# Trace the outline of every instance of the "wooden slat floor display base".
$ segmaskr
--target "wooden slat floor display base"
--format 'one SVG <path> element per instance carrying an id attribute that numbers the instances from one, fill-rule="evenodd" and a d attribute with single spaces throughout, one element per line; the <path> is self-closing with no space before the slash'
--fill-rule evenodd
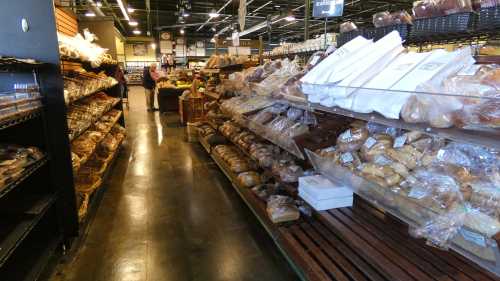
<path id="1" fill-rule="evenodd" d="M 219 166 L 226 174 L 240 195 L 272 237 L 297 272 L 303 279 L 315 281 L 337 280 L 342 281 L 383 281 L 387 280 L 404 281 L 489 281 L 500 279 L 461 256 L 450 251 L 443 251 L 426 245 L 424 240 L 411 237 L 408 231 L 408 226 L 389 215 L 377 209 L 356 195 L 354 207 L 342 208 L 319 212 L 315 212 L 311 218 L 301 218 L 298 222 L 276 225 L 269 220 L 266 210 L 266 203 L 253 194 L 251 190 L 238 186 L 234 175 L 228 172 L 222 160 L 212 153 L 211 155 Z"/>

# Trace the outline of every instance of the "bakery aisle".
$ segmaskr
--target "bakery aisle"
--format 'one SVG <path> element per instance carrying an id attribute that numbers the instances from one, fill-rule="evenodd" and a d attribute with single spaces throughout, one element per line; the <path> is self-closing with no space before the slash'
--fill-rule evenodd
<path id="1" fill-rule="evenodd" d="M 177 114 L 146 113 L 143 87 L 132 87 L 130 94 L 130 109 L 127 115 L 127 141 L 106 184 L 107 188 L 100 206 L 81 246 L 60 265 L 50 280 L 54 281 L 79 280 L 106 281 L 145 280 L 149 281 L 218 280 L 260 280 L 264 281 L 279 280 L 297 280 L 296 276 L 271 239 L 222 173 L 198 143 L 191 144 L 184 141 L 184 128 L 179 126 Z"/>

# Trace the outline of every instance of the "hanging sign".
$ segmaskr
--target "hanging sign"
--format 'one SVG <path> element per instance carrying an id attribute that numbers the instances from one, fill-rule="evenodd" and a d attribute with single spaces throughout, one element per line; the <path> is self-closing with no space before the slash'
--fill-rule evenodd
<path id="1" fill-rule="evenodd" d="M 339 17 L 343 15 L 344 0 L 314 0 L 313 9 L 313 17 L 321 18 L 330 17 Z"/>

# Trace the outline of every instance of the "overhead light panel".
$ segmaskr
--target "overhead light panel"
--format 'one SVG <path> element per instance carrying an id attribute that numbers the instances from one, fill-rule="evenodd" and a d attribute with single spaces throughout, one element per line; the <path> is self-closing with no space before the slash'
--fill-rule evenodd
<path id="1" fill-rule="evenodd" d="M 95 17 L 96 15 L 94 12 L 89 10 L 89 12 L 88 10 L 85 14 L 86 17 Z"/>
<path id="2" fill-rule="evenodd" d="M 123 0 L 117 0 L 117 2 L 124 17 L 128 22 L 130 19 L 127 13 L 127 10 L 126 10 L 124 5 L 122 1 Z"/>
<path id="3" fill-rule="evenodd" d="M 187 11 L 183 12 L 182 16 L 185 17 L 189 17 L 190 15 L 191 14 Z"/>
<path id="4" fill-rule="evenodd" d="M 128 12 L 130 13 L 134 13 L 135 9 L 133 7 L 129 6 L 127 9 Z"/>
<path id="5" fill-rule="evenodd" d="M 138 22 L 133 20 L 130 20 L 129 23 L 129 25 L 134 27 L 137 26 L 138 26 Z"/>
<path id="6" fill-rule="evenodd" d="M 134 31 L 133 29 L 133 34 L 138 35 L 142 34 L 141 33 L 141 31 L 137 29 L 135 29 Z"/>
<path id="7" fill-rule="evenodd" d="M 102 2 L 100 1 L 96 1 L 96 6 L 98 7 L 102 7 Z"/>

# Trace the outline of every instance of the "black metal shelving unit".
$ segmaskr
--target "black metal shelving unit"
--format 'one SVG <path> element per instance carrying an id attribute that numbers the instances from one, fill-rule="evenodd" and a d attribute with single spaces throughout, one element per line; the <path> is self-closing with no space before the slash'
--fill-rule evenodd
<path id="1" fill-rule="evenodd" d="M 45 154 L 44 158 L 31 164 L 19 177 L 0 190 L 0 280 L 36 280 L 55 254 L 61 251 L 63 245 L 69 247 L 73 238 L 79 234 L 79 227 L 69 141 L 64 96 L 64 87 L 61 71 L 54 5 L 53 1 L 19 0 L 14 2 L 8 1 L 0 1 L 0 15 L 2 22 L 0 31 L 0 93 L 11 92 L 15 83 L 37 83 L 42 97 L 42 107 L 14 115 L 7 119 L 0 121 L 0 142 L 40 148 Z"/>

